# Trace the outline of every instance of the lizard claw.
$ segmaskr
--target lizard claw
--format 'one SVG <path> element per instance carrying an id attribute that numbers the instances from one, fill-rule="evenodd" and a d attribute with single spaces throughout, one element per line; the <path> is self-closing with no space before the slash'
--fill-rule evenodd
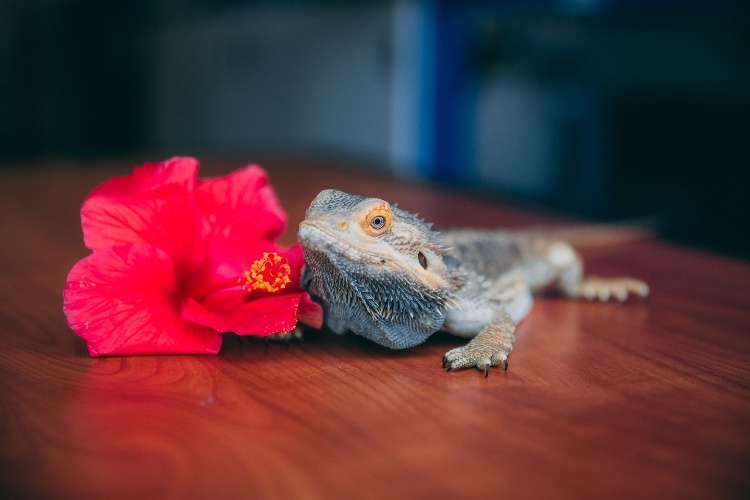
<path id="1" fill-rule="evenodd" d="M 609 301 L 611 297 L 621 302 L 627 300 L 630 295 L 636 295 L 644 298 L 648 296 L 650 291 L 648 285 L 642 281 L 630 278 L 606 278 L 590 277 L 583 280 L 578 287 L 577 295 L 589 300 L 598 300 L 602 302 Z"/>
<path id="2" fill-rule="evenodd" d="M 484 350 L 471 349 L 465 346 L 450 350 L 443 356 L 443 367 L 449 372 L 467 368 L 472 366 L 483 372 L 484 376 L 488 377 L 490 371 L 493 366 L 499 366 L 506 370 L 508 365 L 507 361 L 509 353 L 502 348 L 495 353 L 487 352 Z"/>

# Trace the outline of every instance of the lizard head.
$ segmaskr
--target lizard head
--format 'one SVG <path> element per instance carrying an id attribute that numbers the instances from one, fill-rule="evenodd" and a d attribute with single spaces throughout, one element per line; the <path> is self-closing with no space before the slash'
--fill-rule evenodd
<path id="1" fill-rule="evenodd" d="M 442 326 L 447 302 L 460 284 L 439 234 L 420 218 L 381 199 L 364 197 L 329 189 L 318 194 L 309 207 L 299 229 L 299 240 L 305 249 L 306 267 L 304 284 L 325 305 L 328 325 L 339 333 L 349 330 L 390 348 L 404 348 L 419 344 Z"/>

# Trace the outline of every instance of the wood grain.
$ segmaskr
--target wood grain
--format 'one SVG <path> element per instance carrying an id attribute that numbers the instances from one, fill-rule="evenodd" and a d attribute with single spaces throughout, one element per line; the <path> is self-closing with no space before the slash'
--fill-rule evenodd
<path id="1" fill-rule="evenodd" d="M 219 357 L 174 356 L 90 359 L 81 342 L 67 329 L 61 309 L 61 292 L 67 270 L 83 254 L 77 211 L 86 192 L 110 175 L 125 172 L 129 163 L 119 160 L 97 169 L 58 164 L 2 173 L 0 181 L 0 487 L 7 498 L 457 498 L 745 498 L 750 488 L 750 264 L 652 241 L 606 249 L 590 255 L 589 268 L 598 274 L 631 274 L 648 280 L 654 293 L 649 301 L 618 305 L 589 304 L 545 296 L 521 327 L 508 374 L 495 371 L 486 379 L 474 370 L 446 374 L 439 364 L 444 351 L 462 342 L 441 334 L 409 352 L 390 352 L 360 338 L 310 331 L 303 343 L 270 345 L 229 336 Z M 325 162 L 279 159 L 265 162 L 293 223 L 284 238 L 288 244 L 309 200 L 324 186 L 382 196 L 441 225 L 514 226 L 555 222 L 559 219 L 362 173 Z M 208 172 L 223 173 L 240 162 L 211 161 Z"/>

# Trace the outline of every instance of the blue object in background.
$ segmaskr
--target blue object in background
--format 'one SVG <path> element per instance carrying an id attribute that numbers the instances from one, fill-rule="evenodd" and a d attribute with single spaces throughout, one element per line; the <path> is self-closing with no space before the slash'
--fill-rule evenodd
<path id="1" fill-rule="evenodd" d="M 468 11 L 453 3 L 440 2 L 436 10 L 434 27 L 435 51 L 437 55 L 434 75 L 435 85 L 435 119 L 432 125 L 434 155 L 434 178 L 446 182 L 465 182 L 473 178 L 474 164 L 473 147 L 475 143 L 475 129 L 474 111 L 476 105 L 474 91 L 476 84 L 476 68 L 471 67 L 471 22 Z"/>
<path id="2" fill-rule="evenodd" d="M 741 2 L 578 0 L 487 2 L 403 1 L 357 4 L 322 2 L 289 3 L 177 0 L 121 4 L 82 0 L 75 2 L 0 1 L 0 64 L 5 69 L 0 85 L 0 162 L 64 156 L 76 158 L 122 155 L 153 158 L 178 153 L 200 156 L 219 154 L 256 158 L 258 153 L 334 157 L 364 168 L 387 170 L 398 176 L 419 178 L 494 197 L 595 218 L 634 218 L 656 215 L 669 237 L 750 256 L 750 239 L 742 230 L 749 212 L 746 123 L 750 100 L 750 19 Z"/>

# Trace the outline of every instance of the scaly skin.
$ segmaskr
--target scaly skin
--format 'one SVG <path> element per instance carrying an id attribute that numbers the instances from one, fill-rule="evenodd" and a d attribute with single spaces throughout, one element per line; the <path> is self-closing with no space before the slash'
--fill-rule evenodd
<path id="1" fill-rule="evenodd" d="M 439 233 L 418 217 L 376 198 L 366 198 L 334 190 L 324 190 L 313 200 L 299 229 L 299 239 L 305 250 L 306 268 L 302 284 L 324 305 L 327 325 L 339 335 L 350 331 L 390 348 L 401 349 L 419 345 L 438 330 L 473 339 L 466 345 L 446 352 L 442 364 L 449 371 L 473 366 L 487 374 L 492 366 L 506 367 L 515 339 L 515 327 L 529 312 L 533 303 L 532 292 L 553 286 L 568 297 L 605 301 L 614 298 L 623 302 L 631 293 L 646 297 L 648 290 L 646 283 L 630 278 L 584 278 L 582 260 L 569 244 L 535 232 L 456 230 Z"/>

